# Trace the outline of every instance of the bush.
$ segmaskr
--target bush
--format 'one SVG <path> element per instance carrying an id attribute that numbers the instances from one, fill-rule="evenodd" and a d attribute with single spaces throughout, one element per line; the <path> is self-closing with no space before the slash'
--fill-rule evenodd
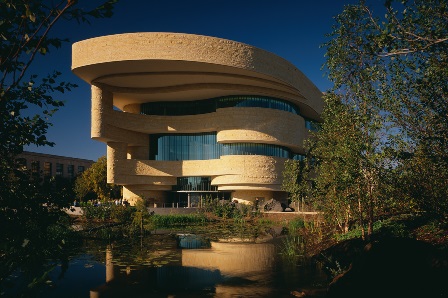
<path id="1" fill-rule="evenodd" d="M 127 222 L 131 220 L 132 216 L 136 209 L 133 207 L 126 207 L 121 205 L 109 204 L 104 204 L 96 206 L 90 204 L 86 204 L 82 207 L 83 215 L 84 217 L 89 220 L 107 221 L 122 222 Z"/>
<path id="2" fill-rule="evenodd" d="M 163 215 L 159 215 L 155 214 L 150 217 L 149 221 L 157 228 L 176 226 L 182 225 L 193 224 L 202 224 L 207 222 L 208 220 L 204 214 L 196 213 L 191 214 L 179 214 Z"/>
<path id="3" fill-rule="evenodd" d="M 239 221 L 246 217 L 251 217 L 258 216 L 260 213 L 256 211 L 253 205 L 243 204 L 245 203 L 232 202 L 225 200 L 221 200 L 210 198 L 206 198 L 204 204 L 203 211 L 206 212 L 211 213 L 218 217 L 225 219 L 232 218 Z"/>

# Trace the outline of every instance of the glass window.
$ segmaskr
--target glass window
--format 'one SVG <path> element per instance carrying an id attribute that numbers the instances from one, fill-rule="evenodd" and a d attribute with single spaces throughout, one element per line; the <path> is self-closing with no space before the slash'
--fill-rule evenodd
<path id="1" fill-rule="evenodd" d="M 18 169 L 25 170 L 27 167 L 27 160 L 24 158 L 19 158 L 15 160 L 17 170 Z"/>
<path id="2" fill-rule="evenodd" d="M 67 168 L 68 177 L 73 178 L 74 176 L 74 165 L 68 165 Z"/>
<path id="3" fill-rule="evenodd" d="M 78 166 L 78 174 L 84 172 L 85 171 L 85 167 L 83 166 Z"/>
<path id="4" fill-rule="evenodd" d="M 210 133 L 188 134 L 158 134 L 150 135 L 150 160 L 168 160 L 172 161 L 189 160 L 201 160 L 218 159 L 224 155 L 261 155 L 288 158 L 292 155 L 289 149 L 285 147 L 269 144 L 247 143 L 239 143 L 225 144 L 217 143 L 216 132 Z"/>
<path id="5" fill-rule="evenodd" d="M 44 162 L 44 172 L 43 172 L 45 177 L 48 177 L 52 175 L 52 163 L 50 162 Z"/>
<path id="6" fill-rule="evenodd" d="M 40 165 L 39 161 L 32 161 L 31 164 L 31 171 L 33 176 L 38 176 L 40 171 Z"/>
<path id="7" fill-rule="evenodd" d="M 56 164 L 56 175 L 58 176 L 62 176 L 63 174 L 63 164 L 57 163 Z"/>
<path id="8" fill-rule="evenodd" d="M 178 177 L 177 180 L 177 186 L 173 188 L 175 189 L 173 190 L 180 191 L 217 191 L 217 186 L 211 185 L 211 181 L 210 177 Z"/>
<path id="9" fill-rule="evenodd" d="M 299 108 L 294 104 L 285 100 L 270 97 L 260 96 L 224 96 L 226 97 L 211 98 L 211 99 L 192 101 L 175 101 L 169 102 L 165 101 L 145 103 L 141 105 L 141 113 L 148 115 L 181 116 L 179 115 L 193 115 L 210 113 L 215 112 L 217 108 L 240 107 L 257 107 L 281 110 L 296 114 L 300 114 Z"/>

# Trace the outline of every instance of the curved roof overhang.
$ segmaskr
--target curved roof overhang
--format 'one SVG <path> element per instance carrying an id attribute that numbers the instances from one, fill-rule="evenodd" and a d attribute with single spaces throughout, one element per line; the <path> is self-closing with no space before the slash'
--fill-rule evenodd
<path id="1" fill-rule="evenodd" d="M 298 105 L 305 116 L 318 119 L 323 105 L 322 94 L 312 82 L 290 63 L 277 55 L 249 45 L 228 40 L 205 36 L 175 33 L 131 33 L 99 37 L 81 41 L 73 44 L 72 61 L 72 69 L 75 74 L 87 82 L 114 92 L 114 105 L 121 109 L 128 104 L 143 103 L 153 101 L 174 101 L 203 99 L 229 95 L 259 95 L 276 97 L 288 100 Z"/>

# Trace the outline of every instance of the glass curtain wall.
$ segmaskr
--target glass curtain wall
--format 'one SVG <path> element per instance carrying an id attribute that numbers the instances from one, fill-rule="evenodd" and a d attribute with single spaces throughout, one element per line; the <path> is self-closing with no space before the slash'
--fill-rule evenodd
<path id="1" fill-rule="evenodd" d="M 213 191 L 217 191 L 217 186 L 211 185 L 211 181 L 210 177 L 178 177 L 177 180 L 177 185 L 174 189 L 174 190 L 179 191 L 201 191 L 206 192 Z"/>
<path id="2" fill-rule="evenodd" d="M 189 160 L 201 160 L 218 159 L 222 156 L 227 155 L 260 155 L 287 158 L 293 158 L 293 154 L 288 148 L 280 146 L 267 144 L 247 143 L 238 143 L 222 144 L 217 142 L 216 132 L 211 133 L 189 134 L 156 134 L 150 135 L 150 160 L 172 161 Z"/>
<path id="3" fill-rule="evenodd" d="M 227 96 L 210 99 L 193 101 L 171 101 L 149 102 L 141 105 L 141 114 L 150 115 L 176 116 L 187 115 L 195 115 L 215 112 L 218 108 L 239 107 L 255 107 L 275 109 L 290 112 L 299 115 L 300 113 L 299 108 L 291 102 L 271 97 L 257 96 Z"/>

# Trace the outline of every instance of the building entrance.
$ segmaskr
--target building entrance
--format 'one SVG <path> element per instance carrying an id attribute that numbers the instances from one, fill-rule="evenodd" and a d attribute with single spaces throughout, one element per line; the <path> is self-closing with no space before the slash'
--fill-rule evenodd
<path id="1" fill-rule="evenodd" d="M 199 191 L 173 191 L 168 194 L 167 202 L 165 206 L 167 207 L 180 208 L 200 208 L 205 206 L 209 201 L 214 200 L 231 200 L 231 192 L 213 191 L 215 192 Z"/>

